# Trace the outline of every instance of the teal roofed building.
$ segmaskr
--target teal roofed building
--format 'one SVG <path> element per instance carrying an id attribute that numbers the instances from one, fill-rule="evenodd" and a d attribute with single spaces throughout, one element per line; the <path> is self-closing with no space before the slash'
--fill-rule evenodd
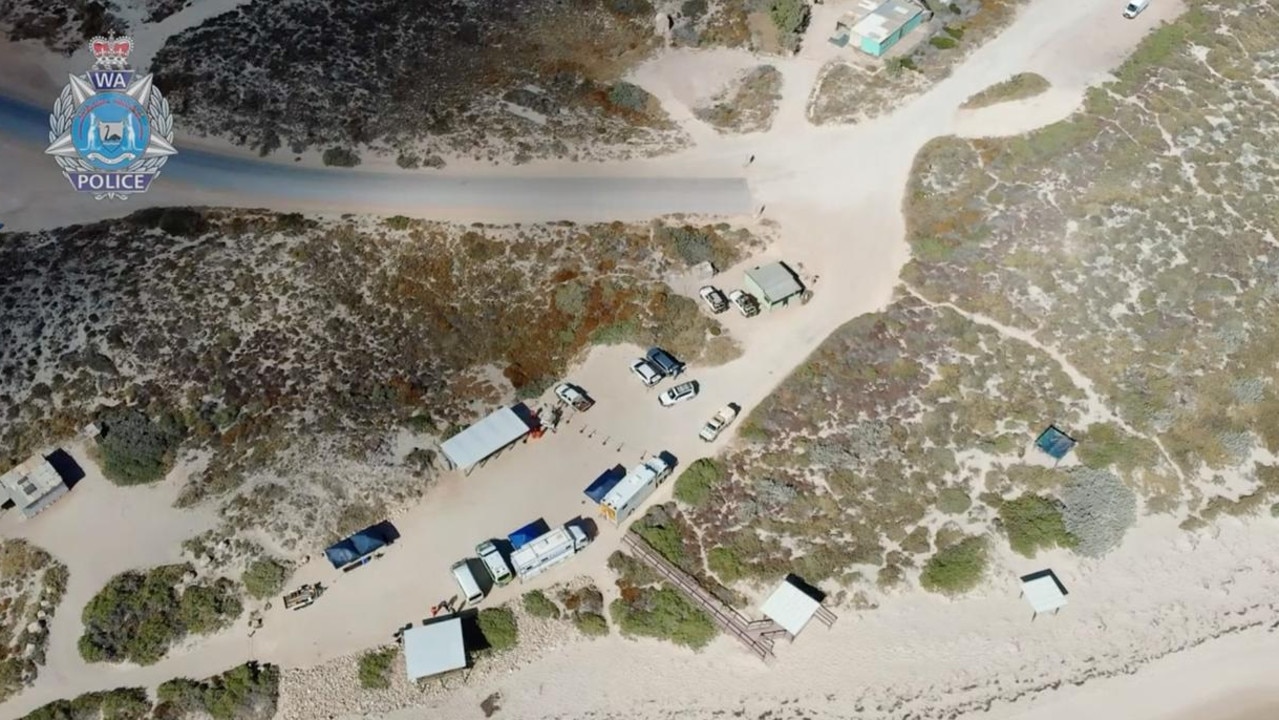
<path id="1" fill-rule="evenodd" d="M 848 43 L 874 57 L 882 57 L 908 34 L 930 18 L 932 14 L 923 5 L 911 0 L 888 0 L 882 3 L 875 0 L 861 0 L 858 10 L 849 13 L 837 23 L 837 31 L 847 36 Z"/>

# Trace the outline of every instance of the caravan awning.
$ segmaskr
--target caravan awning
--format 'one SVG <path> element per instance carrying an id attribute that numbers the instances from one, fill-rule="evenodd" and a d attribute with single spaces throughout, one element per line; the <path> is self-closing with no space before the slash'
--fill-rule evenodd
<path id="1" fill-rule="evenodd" d="M 518 440 L 530 432 L 530 424 L 517 412 L 517 408 L 508 407 L 497 410 L 468 428 L 442 443 L 441 450 L 455 468 L 463 470 L 468 469 Z"/>
<path id="2" fill-rule="evenodd" d="M 601 502 L 606 495 L 623 480 L 626 475 L 625 469 L 620 466 L 617 466 L 607 471 L 600 476 L 590 485 L 584 491 L 585 495 L 597 504 Z"/>
<path id="3" fill-rule="evenodd" d="M 380 533 L 377 526 L 373 526 L 352 535 L 331 546 L 324 551 L 327 558 L 334 567 L 339 569 L 346 565 L 372 554 L 386 545 L 387 541 Z"/>

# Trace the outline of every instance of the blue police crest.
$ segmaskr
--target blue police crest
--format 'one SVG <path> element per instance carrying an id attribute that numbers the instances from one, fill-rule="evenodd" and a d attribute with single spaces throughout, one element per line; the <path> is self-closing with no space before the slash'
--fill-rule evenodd
<path id="1" fill-rule="evenodd" d="M 56 102 L 50 118 L 50 144 L 45 153 L 54 156 L 75 191 L 94 193 L 96 199 L 126 199 L 130 194 L 145 192 L 170 156 L 176 154 L 173 144 L 172 116 L 167 102 L 152 84 L 150 75 L 135 79 L 133 69 L 128 66 L 128 56 L 134 46 L 130 37 L 116 38 L 113 33 L 108 37 L 96 37 L 89 43 L 96 60 L 92 69 L 83 76 L 69 76 L 69 82 Z"/>

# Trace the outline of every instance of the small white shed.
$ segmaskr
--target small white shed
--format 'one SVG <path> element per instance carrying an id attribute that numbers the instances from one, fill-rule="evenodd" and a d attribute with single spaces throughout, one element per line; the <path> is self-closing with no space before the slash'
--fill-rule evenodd
<path id="1" fill-rule="evenodd" d="M 464 668 L 467 664 L 461 619 L 454 617 L 433 623 L 412 628 L 404 633 L 403 638 L 407 676 L 411 681 Z"/>
<path id="2" fill-rule="evenodd" d="M 1067 592 L 1050 568 L 1021 577 L 1022 597 L 1031 605 L 1035 616 L 1042 613 L 1051 612 L 1055 613 L 1067 604 Z"/>

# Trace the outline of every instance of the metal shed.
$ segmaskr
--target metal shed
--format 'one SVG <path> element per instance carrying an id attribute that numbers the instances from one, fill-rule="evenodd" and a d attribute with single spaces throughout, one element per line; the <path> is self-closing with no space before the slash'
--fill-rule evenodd
<path id="1" fill-rule="evenodd" d="M 524 437 L 532 430 L 527 418 L 527 408 L 518 405 L 497 410 L 441 444 L 442 453 L 454 467 L 465 471 L 482 462 Z"/>
<path id="2" fill-rule="evenodd" d="M 30 518 L 47 508 L 67 493 L 69 489 L 60 474 L 48 459 L 40 455 L 36 455 L 0 476 L 0 490 L 12 500 L 15 506 L 25 518 Z"/>
<path id="3" fill-rule="evenodd" d="M 756 267 L 746 272 L 744 284 L 749 292 L 757 297 L 763 305 L 770 308 L 785 303 L 803 291 L 803 286 L 790 268 L 782 262 L 778 261 Z"/>
<path id="4" fill-rule="evenodd" d="M 403 637 L 406 672 L 410 681 L 465 668 L 467 664 L 461 619 L 456 616 L 407 630 Z"/>

